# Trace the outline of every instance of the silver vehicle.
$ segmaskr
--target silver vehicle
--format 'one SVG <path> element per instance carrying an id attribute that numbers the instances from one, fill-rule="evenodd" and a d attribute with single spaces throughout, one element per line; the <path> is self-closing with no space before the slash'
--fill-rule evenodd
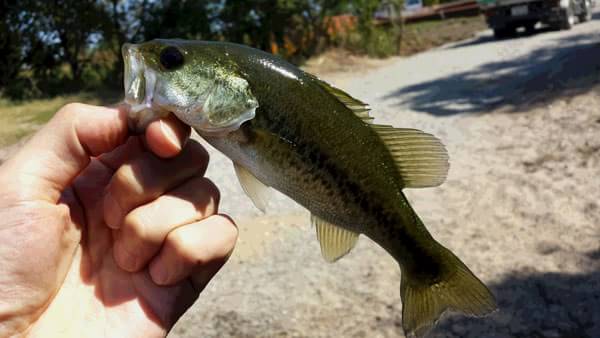
<path id="1" fill-rule="evenodd" d="M 518 28 L 523 27 L 528 32 L 533 32 L 537 23 L 540 22 L 556 29 L 569 29 L 577 22 L 583 22 L 591 20 L 592 9 L 595 4 L 595 0 L 477 0 L 480 6 L 488 24 L 493 30 L 496 38 L 503 38 L 513 36 L 516 32 Z"/>

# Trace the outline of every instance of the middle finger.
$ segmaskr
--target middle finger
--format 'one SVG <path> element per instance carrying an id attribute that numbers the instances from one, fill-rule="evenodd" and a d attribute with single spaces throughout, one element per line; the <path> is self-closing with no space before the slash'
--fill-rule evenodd
<path id="1" fill-rule="evenodd" d="M 135 208 L 154 200 L 166 192 L 172 189 L 191 177 L 204 174 L 208 164 L 208 153 L 199 143 L 192 141 L 179 155 L 171 159 L 161 159 L 149 152 L 143 153 L 122 166 L 116 171 L 106 189 L 103 204 L 104 219 L 107 225 L 114 229 L 118 229 L 126 215 Z"/>

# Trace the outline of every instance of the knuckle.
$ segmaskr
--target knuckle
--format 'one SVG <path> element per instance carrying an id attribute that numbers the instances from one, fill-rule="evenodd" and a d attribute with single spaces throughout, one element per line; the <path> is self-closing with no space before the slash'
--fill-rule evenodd
<path id="1" fill-rule="evenodd" d="M 133 186 L 132 181 L 133 183 L 136 179 L 134 171 L 134 164 L 125 164 L 118 169 L 113 176 L 111 184 L 114 187 L 119 190 L 127 191 L 128 192 L 132 190 Z"/>
<path id="2" fill-rule="evenodd" d="M 206 196 L 208 196 L 209 199 L 214 209 L 213 208 L 213 213 L 217 211 L 219 203 L 220 203 L 220 191 L 216 185 L 210 179 L 206 178 L 202 178 L 202 188 L 205 192 Z"/>
<path id="3" fill-rule="evenodd" d="M 80 111 L 84 106 L 83 104 L 79 103 L 69 103 L 60 108 L 56 115 L 57 118 L 69 120 L 74 119 L 78 111 Z"/>
<path id="4" fill-rule="evenodd" d="M 130 163 L 126 163 L 124 164 L 118 168 L 113 177 L 113 181 L 114 180 L 118 183 L 122 183 L 126 182 L 130 180 L 134 177 L 133 170 L 133 165 L 135 164 Z"/>
<path id="5" fill-rule="evenodd" d="M 188 265 L 199 265 L 206 264 L 208 258 L 203 254 L 203 250 L 198 250 L 194 238 L 190 238 L 190 236 L 186 236 L 182 231 L 176 231 L 170 236 L 169 241 L 171 248 L 177 257 Z"/>
<path id="6" fill-rule="evenodd" d="M 179 252 L 183 251 L 187 251 L 195 246 L 191 237 L 186 235 L 183 231 L 178 231 L 179 229 L 175 230 L 169 235 L 168 239 L 171 245 L 175 250 Z"/>
<path id="7" fill-rule="evenodd" d="M 66 222 L 70 221 L 71 217 L 71 209 L 65 204 L 58 204 L 56 207 L 57 219 L 59 219 L 63 221 L 64 222 Z"/>
<path id="8" fill-rule="evenodd" d="M 144 212 L 139 209 L 135 209 L 126 216 L 123 225 L 123 231 L 126 232 L 126 235 L 138 239 L 144 239 L 148 237 L 148 226 L 149 220 L 147 216 Z"/>
<path id="9" fill-rule="evenodd" d="M 237 227 L 233 221 L 229 217 L 222 215 L 217 215 L 220 224 L 223 232 L 223 247 L 227 249 L 228 253 L 232 251 L 237 241 L 239 235 L 239 231 Z"/>
<path id="10" fill-rule="evenodd" d="M 73 102 L 65 104 L 61 110 L 63 110 L 73 112 L 77 111 L 83 108 L 85 105 L 81 103 L 76 102 Z"/>

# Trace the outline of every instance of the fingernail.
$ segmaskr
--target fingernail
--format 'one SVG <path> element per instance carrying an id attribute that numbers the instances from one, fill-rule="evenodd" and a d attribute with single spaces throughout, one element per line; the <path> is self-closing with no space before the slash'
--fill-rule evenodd
<path id="1" fill-rule="evenodd" d="M 160 126 L 162 131 L 165 135 L 171 144 L 177 148 L 177 149 L 181 149 L 181 144 L 179 139 L 173 129 L 168 126 L 165 122 L 161 120 L 160 122 Z"/>
<path id="2" fill-rule="evenodd" d="M 160 264 L 152 263 L 150 269 L 150 273 L 152 278 L 155 283 L 159 285 L 163 285 L 167 283 L 168 279 L 168 272 L 164 264 Z"/>
<path id="3" fill-rule="evenodd" d="M 119 229 L 122 217 L 122 211 L 120 206 L 114 198 L 110 192 L 107 192 L 104 198 L 104 208 L 105 222 L 107 226 L 113 229 Z"/>

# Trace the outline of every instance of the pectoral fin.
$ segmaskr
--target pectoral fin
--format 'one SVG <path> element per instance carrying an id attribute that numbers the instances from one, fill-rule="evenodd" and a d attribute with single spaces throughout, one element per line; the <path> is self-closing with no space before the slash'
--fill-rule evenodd
<path id="1" fill-rule="evenodd" d="M 246 194 L 252 201 L 257 208 L 263 212 L 266 212 L 266 208 L 268 204 L 269 187 L 257 179 L 253 174 L 243 167 L 235 163 L 234 162 L 234 167 L 241 186 Z"/>
<path id="2" fill-rule="evenodd" d="M 326 261 L 331 263 L 334 262 L 350 252 L 357 242 L 359 234 L 355 232 L 345 229 L 324 220 L 314 215 L 311 215 L 311 223 L 316 226 L 317 238 L 320 243 L 321 251 L 322 255 Z"/>

